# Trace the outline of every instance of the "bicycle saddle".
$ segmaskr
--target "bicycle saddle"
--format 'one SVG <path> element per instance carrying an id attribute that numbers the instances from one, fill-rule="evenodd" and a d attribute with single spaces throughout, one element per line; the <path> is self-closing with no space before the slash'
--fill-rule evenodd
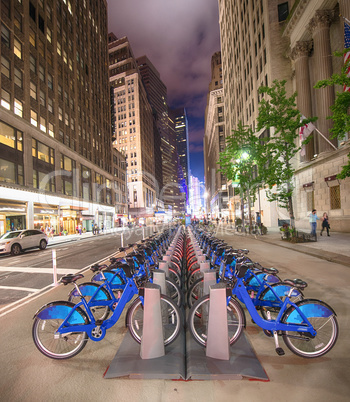
<path id="1" fill-rule="evenodd" d="M 121 247 L 117 249 L 121 252 L 122 252 L 128 249 L 125 247 Z"/>
<path id="2" fill-rule="evenodd" d="M 292 286 L 297 288 L 302 289 L 306 288 L 309 285 L 306 282 L 300 279 L 296 278 L 297 279 L 286 279 L 282 281 Z"/>
<path id="3" fill-rule="evenodd" d="M 66 276 L 63 276 L 59 281 L 65 285 L 66 285 L 84 277 L 84 275 L 80 274 L 70 274 Z"/>

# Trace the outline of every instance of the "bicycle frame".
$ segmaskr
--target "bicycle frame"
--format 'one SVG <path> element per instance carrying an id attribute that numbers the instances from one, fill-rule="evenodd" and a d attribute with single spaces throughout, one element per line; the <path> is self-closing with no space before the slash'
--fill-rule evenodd
<path id="1" fill-rule="evenodd" d="M 236 297 L 244 303 L 251 317 L 257 325 L 263 329 L 270 331 L 291 331 L 309 333 L 313 336 L 317 335 L 315 330 L 301 309 L 294 303 L 290 299 L 288 295 L 285 300 L 277 305 L 280 306 L 280 310 L 276 319 L 277 320 L 265 320 L 259 315 L 253 302 L 248 292 L 245 287 L 241 278 L 237 278 L 237 282 L 232 290 L 232 294 L 238 296 Z M 289 306 L 293 306 L 301 317 L 297 320 L 301 323 L 281 323 L 280 321 L 283 315 Z M 231 297 L 230 295 L 227 300 L 227 304 Z M 332 315 L 333 312 L 329 311 Z"/>
<path id="2" fill-rule="evenodd" d="M 83 297 L 81 301 L 72 307 L 66 316 L 66 309 L 63 310 L 60 306 L 53 305 L 51 308 L 47 308 L 37 314 L 38 317 L 42 319 L 63 318 L 63 322 L 59 327 L 55 335 L 58 337 L 67 333 L 76 332 L 86 332 L 90 339 L 94 341 L 99 341 L 104 338 L 107 330 L 117 323 L 122 313 L 126 304 L 130 301 L 134 294 L 138 294 L 138 289 L 135 282 L 130 278 L 119 300 L 118 299 L 112 300 L 113 304 L 118 301 L 111 317 L 101 323 L 96 321 L 90 309 L 94 304 L 93 300 L 97 297 L 99 291 L 103 286 L 102 284 L 96 291 L 88 303 Z M 75 314 L 78 309 L 82 307 L 83 305 L 90 321 L 88 324 L 81 322 L 80 315 Z M 95 304 L 98 306 L 106 306 L 111 307 L 111 300 L 106 301 L 100 300 Z"/>

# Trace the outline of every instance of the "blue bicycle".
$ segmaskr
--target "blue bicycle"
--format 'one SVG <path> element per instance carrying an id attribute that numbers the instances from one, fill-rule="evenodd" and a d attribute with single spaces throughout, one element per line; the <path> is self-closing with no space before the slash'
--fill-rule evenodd
<path id="1" fill-rule="evenodd" d="M 312 299 L 306 299 L 295 302 L 291 301 L 294 289 L 302 290 L 306 286 L 305 282 L 298 280 L 288 282 L 293 285 L 285 298 L 280 300 L 279 310 L 275 319 L 264 319 L 258 313 L 243 280 L 249 268 L 246 264 L 236 264 L 234 275 L 231 285 L 227 287 L 227 318 L 230 344 L 234 343 L 239 339 L 246 324 L 245 312 L 235 297 L 243 301 L 253 321 L 269 335 L 274 337 L 276 353 L 283 356 L 284 352 L 279 345 L 278 336 L 282 336 L 285 344 L 296 355 L 307 358 L 313 358 L 321 356 L 330 351 L 336 342 L 339 330 L 335 312 L 330 306 L 320 300 Z M 188 318 L 188 326 L 192 336 L 199 344 L 206 346 L 210 295 L 205 295 L 192 306 Z M 274 297 L 278 295 L 275 292 Z"/>
<path id="2" fill-rule="evenodd" d="M 34 342 L 39 351 L 48 357 L 55 359 L 64 359 L 73 357 L 82 351 L 89 338 L 94 341 L 100 341 L 105 337 L 107 330 L 117 323 L 126 305 L 136 293 L 140 295 L 131 304 L 126 315 L 126 322 L 131 335 L 140 344 L 144 325 L 143 318 L 144 306 L 143 288 L 139 289 L 135 278 L 129 267 L 125 266 L 125 273 L 127 280 L 127 285 L 118 299 L 106 290 L 103 284 L 90 287 L 92 291 L 88 301 L 82 294 L 76 281 L 84 277 L 80 274 L 62 277 L 61 281 L 64 285 L 73 284 L 81 299 L 77 304 L 67 301 L 57 301 L 49 303 L 38 310 L 34 317 L 32 332 Z M 181 312 L 175 303 L 165 295 L 161 295 L 161 306 L 164 341 L 164 345 L 169 345 L 178 337 L 182 323 Z M 104 306 L 113 312 L 110 318 L 106 320 L 96 319 L 93 310 L 95 306 L 99 308 Z"/>

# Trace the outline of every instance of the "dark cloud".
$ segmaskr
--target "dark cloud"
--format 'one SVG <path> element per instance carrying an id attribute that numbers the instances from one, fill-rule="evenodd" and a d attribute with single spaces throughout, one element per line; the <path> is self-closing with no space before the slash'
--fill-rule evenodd
<path id="1" fill-rule="evenodd" d="M 217 0 L 123 0 L 108 0 L 109 26 L 109 32 L 114 32 L 117 37 L 127 36 L 130 41 L 135 57 L 147 55 L 159 72 L 163 81 L 168 89 L 168 104 L 173 107 L 186 106 L 189 120 L 191 149 L 197 152 L 200 148 L 204 132 L 204 116 L 208 87 L 211 76 L 210 67 L 212 54 L 220 49 Z M 199 124 L 203 124 L 201 130 Z M 198 160 L 198 154 L 195 159 Z M 191 133 L 193 129 L 195 133 Z"/>

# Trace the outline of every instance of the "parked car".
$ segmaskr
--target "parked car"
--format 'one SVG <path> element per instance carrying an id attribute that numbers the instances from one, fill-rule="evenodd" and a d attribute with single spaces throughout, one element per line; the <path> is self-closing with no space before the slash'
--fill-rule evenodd
<path id="1" fill-rule="evenodd" d="M 42 251 L 46 248 L 48 241 L 46 234 L 39 230 L 30 229 L 28 230 L 20 230 L 8 232 L 4 234 L 0 237 L 0 254 L 5 254 L 10 253 L 13 255 L 18 255 L 24 250 L 39 247 Z"/>

